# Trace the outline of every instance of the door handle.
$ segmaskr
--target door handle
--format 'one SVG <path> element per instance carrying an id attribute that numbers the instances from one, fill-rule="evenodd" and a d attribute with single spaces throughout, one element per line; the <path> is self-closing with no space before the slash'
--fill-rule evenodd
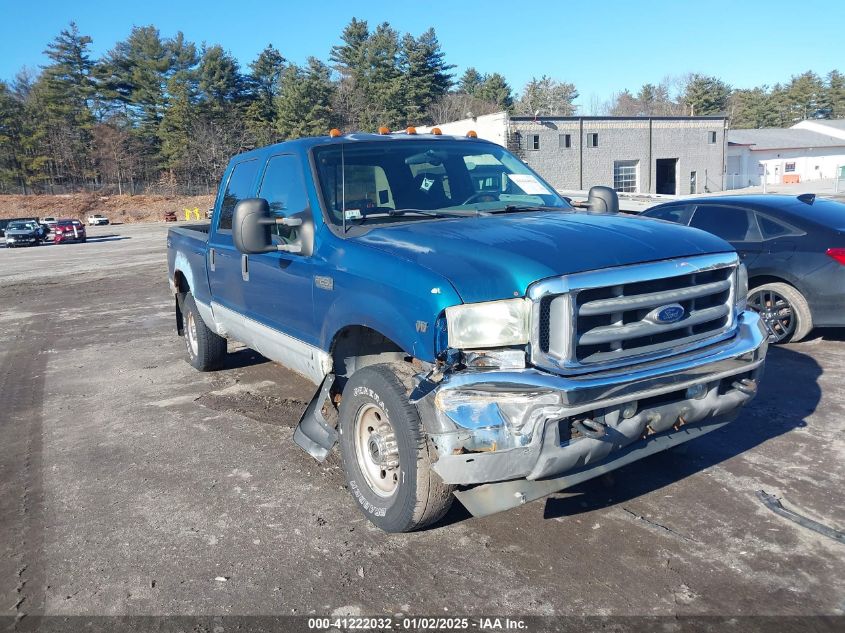
<path id="1" fill-rule="evenodd" d="M 215 252 L 214 248 L 209 248 L 208 252 L 209 262 L 209 270 L 213 272 L 216 270 L 216 259 Z"/>
<path id="2" fill-rule="evenodd" d="M 249 280 L 249 260 L 247 254 L 242 254 L 241 259 L 241 272 L 243 281 L 248 282 Z"/>

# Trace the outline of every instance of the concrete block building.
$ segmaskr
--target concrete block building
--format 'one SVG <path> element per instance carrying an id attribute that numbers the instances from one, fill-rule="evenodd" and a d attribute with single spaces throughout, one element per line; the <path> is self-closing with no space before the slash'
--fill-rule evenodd
<path id="1" fill-rule="evenodd" d="M 472 128 L 481 137 L 506 146 L 542 175 L 547 181 L 559 190 L 585 190 L 595 185 L 611 185 L 619 192 L 679 195 L 720 191 L 724 188 L 724 172 L 726 143 L 726 118 L 719 117 L 555 117 L 509 116 L 505 113 L 497 113 L 438 125 L 445 134 L 464 134 Z"/>

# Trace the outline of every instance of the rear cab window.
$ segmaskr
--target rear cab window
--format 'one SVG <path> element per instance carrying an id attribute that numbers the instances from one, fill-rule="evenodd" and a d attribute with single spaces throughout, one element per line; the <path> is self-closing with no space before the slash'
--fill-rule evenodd
<path id="1" fill-rule="evenodd" d="M 217 231 L 231 231 L 234 208 L 241 200 L 252 197 L 253 186 L 260 163 L 257 159 L 251 159 L 235 165 L 229 177 L 223 197 L 217 225 Z"/>

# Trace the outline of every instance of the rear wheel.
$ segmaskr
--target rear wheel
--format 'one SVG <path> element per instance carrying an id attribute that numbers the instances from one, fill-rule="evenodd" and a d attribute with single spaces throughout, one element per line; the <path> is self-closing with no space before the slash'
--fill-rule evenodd
<path id="1" fill-rule="evenodd" d="M 355 372 L 345 386 L 339 412 L 340 449 L 349 488 L 365 516 L 376 526 L 387 532 L 406 532 L 424 528 L 442 518 L 452 504 L 454 486 L 445 484 L 433 470 L 434 450 L 428 443 L 416 407 L 408 401 L 408 391 L 390 365 L 373 365 Z"/>
<path id="2" fill-rule="evenodd" d="M 772 343 L 778 343 L 797 342 L 806 337 L 813 328 L 812 317 L 807 301 L 797 289 L 785 283 L 778 282 L 762 285 L 751 290 L 748 299 L 748 308 L 758 312 L 772 334 Z"/>
<path id="3" fill-rule="evenodd" d="M 220 336 L 205 324 L 197 309 L 195 301 L 189 291 L 184 297 L 182 307 L 184 334 L 189 363 L 199 371 L 210 371 L 216 369 L 221 365 L 226 353 L 226 339 Z"/>

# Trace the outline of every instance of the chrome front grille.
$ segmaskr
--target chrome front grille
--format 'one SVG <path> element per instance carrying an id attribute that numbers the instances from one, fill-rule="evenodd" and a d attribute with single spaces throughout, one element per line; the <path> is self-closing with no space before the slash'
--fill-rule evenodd
<path id="1" fill-rule="evenodd" d="M 735 253 L 693 257 L 575 274 L 540 282 L 531 287 L 528 294 L 534 301 L 532 348 L 532 362 L 541 367 L 576 372 L 623 365 L 668 356 L 712 343 L 729 335 L 735 320 L 734 303 L 735 273 L 738 263 Z M 683 317 L 673 322 L 661 322 L 656 315 L 667 307 L 683 309 Z"/>

